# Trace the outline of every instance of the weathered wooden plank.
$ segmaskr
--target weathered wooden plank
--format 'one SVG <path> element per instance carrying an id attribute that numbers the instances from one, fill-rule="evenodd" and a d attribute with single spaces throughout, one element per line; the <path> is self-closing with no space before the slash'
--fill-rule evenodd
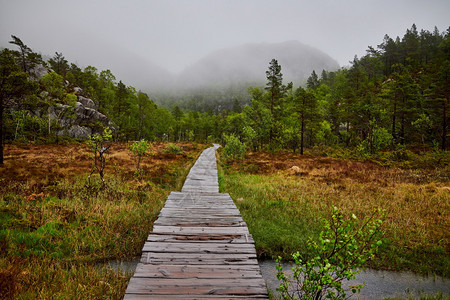
<path id="1" fill-rule="evenodd" d="M 170 225 L 169 222 L 188 222 L 197 223 L 201 222 L 206 223 L 218 223 L 222 224 L 233 223 L 240 223 L 238 222 L 245 223 L 241 217 L 237 216 L 226 217 L 216 216 L 199 215 L 194 217 L 192 216 L 173 216 L 165 215 L 167 216 L 162 216 L 157 219 L 154 224 L 160 223 L 160 225 Z"/>
<path id="2" fill-rule="evenodd" d="M 207 208 L 216 209 L 234 209 L 235 205 L 234 204 L 226 203 L 217 203 L 211 202 L 212 203 L 207 203 L 201 202 L 203 203 L 187 201 L 182 201 L 184 202 L 172 202 L 166 203 L 165 207 L 167 208 L 180 209 L 180 208 L 192 210 L 199 209 L 209 209 Z"/>
<path id="3" fill-rule="evenodd" d="M 152 294 L 161 295 L 168 294 L 170 295 L 174 293 L 174 288 L 181 290 L 184 295 L 196 295 L 200 294 L 207 295 L 238 295 L 242 296 L 249 295 L 264 295 L 267 291 L 264 281 L 257 279 L 200 279 L 196 278 L 182 279 L 176 279 L 156 278 L 152 280 L 148 280 L 147 278 L 141 278 L 133 277 L 130 281 L 127 289 L 127 293 L 138 294 Z"/>
<path id="4" fill-rule="evenodd" d="M 156 221 L 155 221 L 154 225 L 178 226 L 195 227 L 215 227 L 246 226 L 246 222 L 239 220 L 222 220 L 218 218 L 217 219 L 211 218 L 203 218 L 205 219 L 199 218 L 177 218 L 161 217 Z"/>
<path id="5" fill-rule="evenodd" d="M 205 198 L 201 196 L 197 196 L 193 195 L 195 196 L 186 196 L 185 198 L 167 199 L 166 203 L 173 204 L 180 204 L 184 203 L 197 204 L 202 204 L 205 206 L 210 207 L 210 205 L 218 206 L 234 204 L 234 202 L 230 199 L 221 198 L 217 199 L 211 198 L 209 197 Z"/>
<path id="6" fill-rule="evenodd" d="M 199 190 L 209 192 L 218 192 L 219 190 L 219 188 L 217 187 L 201 187 L 187 186 L 182 188 L 182 191 L 188 192 L 193 191 L 197 191 Z"/>
<path id="7" fill-rule="evenodd" d="M 210 196 L 210 193 L 208 193 L 208 196 L 204 196 L 200 194 L 196 195 L 195 194 L 185 193 L 184 197 L 179 196 L 169 197 L 166 202 L 176 201 L 176 202 L 184 200 L 188 200 L 192 201 L 208 203 L 233 203 L 232 199 L 228 197 L 216 197 Z"/>
<path id="8" fill-rule="evenodd" d="M 143 252 L 140 262 L 146 264 L 171 264 L 178 265 L 183 264 L 194 265 L 241 265 L 250 265 L 252 264 L 257 265 L 257 260 L 256 254 L 236 254 L 232 253 L 228 254 L 219 254 L 203 253 L 199 254 L 191 253 L 165 253 Z"/>
<path id="9" fill-rule="evenodd" d="M 190 205 L 194 206 L 196 208 L 231 208 L 236 208 L 235 204 L 231 201 L 224 199 L 217 199 L 205 200 L 200 198 L 198 199 L 179 199 L 175 200 L 171 199 L 166 201 L 165 206 L 165 207 L 169 207 L 173 206 L 178 207 L 182 206 L 184 208 Z"/>
<path id="10" fill-rule="evenodd" d="M 196 194 L 202 198 L 215 198 L 220 199 L 224 198 L 231 199 L 230 195 L 227 193 L 187 193 L 181 192 L 173 191 L 169 194 L 168 199 L 172 199 L 188 197 L 191 195 L 195 195 Z"/>
<path id="11" fill-rule="evenodd" d="M 199 202 L 210 203 L 233 203 L 232 199 L 228 197 L 216 197 L 210 196 L 209 192 L 207 197 L 201 194 L 184 193 L 186 194 L 183 197 L 179 196 L 170 197 L 168 198 L 168 202 L 173 201 L 177 201 L 187 200 Z"/>
<path id="12" fill-rule="evenodd" d="M 194 277 L 184 278 L 167 278 L 155 277 L 145 283 L 145 278 L 140 278 L 136 282 L 140 282 L 145 284 L 142 284 L 148 287 L 159 286 L 157 287 L 170 286 L 186 287 L 193 286 L 199 286 L 197 285 L 206 286 L 235 287 L 258 287 L 264 285 L 259 278 L 198 278 Z"/>
<path id="13" fill-rule="evenodd" d="M 204 235 L 206 234 L 200 235 L 173 235 L 152 233 L 148 236 L 147 241 L 153 242 L 160 241 L 171 242 L 176 243 L 174 242 L 185 243 L 191 241 L 195 242 L 208 243 L 215 243 L 219 242 L 232 243 L 230 244 L 237 243 L 255 243 L 251 234 L 247 235 Z"/>
<path id="14" fill-rule="evenodd" d="M 203 279 L 212 278 L 234 278 L 238 279 L 243 278 L 262 278 L 259 266 L 257 265 L 230 265 L 226 266 L 220 265 L 161 265 L 143 264 L 139 263 L 136 269 L 134 277 L 161 278 L 205 278 Z"/>
<path id="15" fill-rule="evenodd" d="M 224 234 L 228 235 L 237 234 L 249 234 L 248 228 L 243 226 L 241 227 L 236 226 L 234 227 L 193 227 L 171 226 L 167 226 L 153 225 L 153 232 L 161 233 L 174 234 L 181 234 L 179 233 L 196 235 L 199 234 Z"/>
<path id="16" fill-rule="evenodd" d="M 235 244 L 213 243 L 208 244 L 191 242 L 185 243 L 156 242 L 146 242 L 143 248 L 143 252 L 149 251 L 151 252 L 174 253 L 237 253 L 256 254 L 255 247 L 251 244 Z"/>
<path id="17" fill-rule="evenodd" d="M 172 215 L 170 214 L 176 215 L 184 212 L 185 217 L 186 216 L 195 214 L 206 215 L 214 215 L 218 216 L 225 215 L 237 216 L 241 216 L 239 212 L 240 211 L 235 208 L 210 207 L 209 209 L 206 207 L 202 208 L 202 207 L 193 208 L 185 207 L 187 208 L 181 207 L 165 207 L 160 211 L 160 215 Z"/>
<path id="18" fill-rule="evenodd" d="M 180 216 L 179 214 L 175 215 L 165 214 L 156 219 L 161 223 L 167 221 L 167 222 L 171 222 L 175 220 L 182 221 L 190 221 L 209 222 L 207 221 L 215 222 L 219 222 L 223 223 L 230 222 L 243 222 L 243 221 L 242 217 L 238 215 L 230 216 L 216 216 L 218 215 L 212 216 L 205 214 L 188 215 Z"/>
<path id="19" fill-rule="evenodd" d="M 188 200 L 181 200 L 183 201 L 174 202 L 176 201 L 171 201 L 166 203 L 165 208 L 172 209 L 182 209 L 193 210 L 220 209 L 236 209 L 236 207 L 234 203 L 230 203 L 210 202 L 204 202 Z"/>
<path id="20" fill-rule="evenodd" d="M 267 296 L 255 295 L 236 296 L 224 295 L 178 295 L 165 295 L 133 294 L 129 293 L 125 295 L 124 300 L 161 300 L 172 299 L 195 300 L 209 299 L 220 300 L 224 300 L 245 299 L 268 299 Z"/>
<path id="21" fill-rule="evenodd" d="M 234 213 L 218 212 L 220 211 L 210 213 L 192 210 L 189 210 L 183 214 L 183 212 L 181 211 L 172 212 L 168 211 L 161 212 L 158 217 L 177 217 L 175 218 L 183 217 L 187 216 L 193 218 L 198 218 L 219 217 L 239 217 L 240 215 L 241 214 Z"/>
<path id="22" fill-rule="evenodd" d="M 233 215 L 240 216 L 240 211 L 236 208 L 203 208 L 205 209 L 199 208 L 195 208 L 191 209 L 189 208 L 173 208 L 165 207 L 161 210 L 160 214 L 171 214 L 184 213 L 184 215 L 196 214 L 225 215 Z"/>

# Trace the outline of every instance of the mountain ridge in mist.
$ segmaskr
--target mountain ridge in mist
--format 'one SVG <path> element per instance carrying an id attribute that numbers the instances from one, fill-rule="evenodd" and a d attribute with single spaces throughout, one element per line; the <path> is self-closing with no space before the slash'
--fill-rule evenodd
<path id="1" fill-rule="evenodd" d="M 244 83 L 264 83 L 266 79 L 265 73 L 268 69 L 270 61 L 274 58 L 277 59 L 282 68 L 283 78 L 285 82 L 293 82 L 297 85 L 304 83 L 314 69 L 319 74 L 324 69 L 330 71 L 340 68 L 337 62 L 327 54 L 315 48 L 301 43 L 297 41 L 288 41 L 280 43 L 251 43 L 229 48 L 217 50 L 205 56 L 195 63 L 185 68 L 178 76 L 177 80 L 175 81 L 177 86 L 185 89 L 211 86 L 222 87 Z"/>

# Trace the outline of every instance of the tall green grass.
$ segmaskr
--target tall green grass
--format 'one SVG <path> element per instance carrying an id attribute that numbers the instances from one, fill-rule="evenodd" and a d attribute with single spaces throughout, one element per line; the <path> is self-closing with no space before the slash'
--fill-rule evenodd
<path id="1" fill-rule="evenodd" d="M 305 247 L 308 237 L 317 237 L 320 231 L 320 221 L 315 211 L 310 208 L 307 200 L 299 205 L 291 200 L 296 196 L 294 190 L 284 193 L 280 186 L 281 183 L 276 176 L 266 176 L 232 173 L 228 173 L 224 178 L 224 190 L 230 193 L 248 226 L 251 233 L 253 235 L 258 253 L 261 258 L 269 258 L 281 256 L 287 259 L 296 251 Z"/>

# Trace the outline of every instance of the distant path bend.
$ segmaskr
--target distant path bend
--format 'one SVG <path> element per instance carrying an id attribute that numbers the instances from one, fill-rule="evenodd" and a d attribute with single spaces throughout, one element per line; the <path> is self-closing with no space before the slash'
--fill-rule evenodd
<path id="1" fill-rule="evenodd" d="M 153 227 L 153 231 L 149 236 L 143 248 L 142 256 L 135 273 L 128 285 L 124 299 L 264 299 L 268 299 L 267 290 L 257 260 L 253 239 L 235 204 L 228 193 L 219 193 L 218 179 L 215 152 L 219 145 L 204 150 L 190 171 L 181 192 L 171 192 Z"/>

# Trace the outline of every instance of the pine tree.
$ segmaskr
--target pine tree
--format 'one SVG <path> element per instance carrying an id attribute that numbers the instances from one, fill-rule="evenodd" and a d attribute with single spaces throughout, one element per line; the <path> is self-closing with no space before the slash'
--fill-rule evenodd
<path id="1" fill-rule="evenodd" d="M 274 110 L 276 106 L 280 104 L 280 100 L 284 95 L 284 87 L 282 83 L 282 78 L 281 67 L 278 63 L 276 59 L 272 59 L 269 65 L 269 69 L 266 73 L 267 80 L 266 89 L 270 94 L 270 102 L 269 107 L 272 115 L 274 115 Z"/>
<path id="2" fill-rule="evenodd" d="M 21 39 L 16 36 L 12 35 L 11 34 L 12 41 L 9 41 L 9 43 L 13 44 L 19 47 L 20 54 L 21 68 L 23 72 L 28 73 L 29 71 L 29 65 L 28 58 L 27 60 L 29 54 L 32 53 L 32 49 L 30 48 L 21 41 Z"/>
<path id="3" fill-rule="evenodd" d="M 316 73 L 314 69 L 311 74 L 307 80 L 307 88 L 310 89 L 314 89 L 318 87 L 319 86 L 319 82 L 317 74 Z"/>
<path id="4" fill-rule="evenodd" d="M 317 101 L 315 97 L 311 92 L 300 87 L 295 91 L 294 102 L 295 110 L 297 111 L 300 119 L 300 154 L 304 154 L 304 136 L 307 129 L 308 124 L 311 124 L 314 120 L 318 113 L 317 108 Z"/>
<path id="5" fill-rule="evenodd" d="M 270 111 L 272 117 L 272 121 L 271 126 L 269 137 L 269 144 L 273 141 L 276 136 L 276 130 L 277 122 L 281 119 L 282 107 L 282 101 L 286 94 L 287 90 L 292 89 L 292 83 L 289 83 L 287 86 L 283 85 L 283 76 L 281 72 L 281 67 L 276 59 L 272 59 L 269 65 L 269 69 L 266 73 L 267 81 L 266 88 L 265 88 L 269 95 L 268 100 L 268 107 Z"/>
<path id="6" fill-rule="evenodd" d="M 69 70 L 69 66 L 67 61 L 62 54 L 62 53 L 55 52 L 55 56 L 52 58 L 48 60 L 48 61 L 54 72 L 65 77 L 68 70 Z"/>
<path id="7" fill-rule="evenodd" d="M 14 54 L 10 49 L 3 49 L 0 53 L 0 165 L 3 165 L 4 158 L 3 155 L 4 148 L 3 147 L 3 117 L 5 108 L 10 101 L 16 98 L 22 98 L 32 92 L 33 88 L 33 84 L 29 82 L 27 74 L 21 71 L 19 66 L 15 63 Z"/>

